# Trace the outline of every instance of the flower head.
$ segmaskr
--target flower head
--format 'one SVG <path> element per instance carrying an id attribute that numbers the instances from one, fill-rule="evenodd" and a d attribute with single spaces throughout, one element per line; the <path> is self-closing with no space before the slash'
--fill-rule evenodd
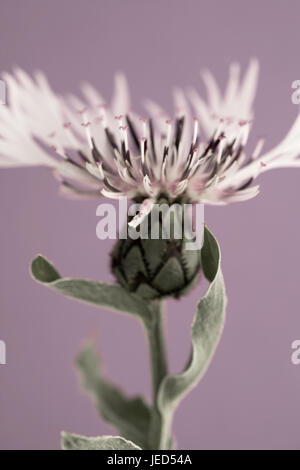
<path id="1" fill-rule="evenodd" d="M 181 90 L 174 90 L 175 113 L 172 119 L 156 104 L 151 101 L 145 103 L 149 114 L 147 118 L 137 116 L 131 109 L 127 84 L 123 75 L 116 75 L 114 96 L 109 106 L 90 84 L 82 85 L 83 99 L 72 96 L 63 98 L 53 93 L 44 75 L 38 71 L 33 79 L 18 68 L 13 75 L 3 75 L 9 90 L 9 106 L 0 107 L 1 138 L 0 143 L 0 166 L 45 165 L 51 168 L 59 179 L 63 194 L 78 197 L 87 197 L 101 195 L 116 199 L 126 197 L 143 202 L 140 219 L 149 213 L 154 202 L 163 196 L 171 203 L 175 201 L 220 204 L 249 199 L 257 195 L 259 187 L 251 185 L 258 175 L 272 168 L 300 166 L 300 116 L 296 121 L 284 140 L 272 150 L 262 155 L 263 139 L 259 139 L 255 148 L 246 155 L 245 148 L 253 118 L 252 107 L 257 85 L 258 63 L 252 60 L 242 81 L 239 76 L 240 70 L 236 63 L 231 66 L 226 90 L 223 96 L 210 72 L 204 72 L 203 77 L 208 93 L 208 101 L 203 100 L 194 89 L 189 91 L 189 97 L 196 115 L 192 114 L 185 95 Z"/>

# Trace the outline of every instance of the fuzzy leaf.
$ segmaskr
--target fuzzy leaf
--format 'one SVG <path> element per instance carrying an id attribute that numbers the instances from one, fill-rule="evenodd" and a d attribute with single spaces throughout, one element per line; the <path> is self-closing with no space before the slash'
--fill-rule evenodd
<path id="1" fill-rule="evenodd" d="M 31 268 L 32 277 L 38 282 L 50 288 L 59 292 L 64 295 L 78 300 L 83 302 L 127 314 L 139 317 L 146 323 L 151 321 L 151 313 L 146 302 L 137 295 L 131 294 L 126 290 L 120 286 L 112 284 L 102 283 L 95 281 L 65 278 L 62 278 L 52 264 L 45 258 L 39 255 L 32 261 Z"/>
<path id="2" fill-rule="evenodd" d="M 148 436 L 151 414 L 150 408 L 142 398 L 138 397 L 129 398 L 118 388 L 106 380 L 102 373 L 100 361 L 92 343 L 88 343 L 78 356 L 77 363 L 83 386 L 92 398 L 102 418 L 116 428 L 120 434 L 125 438 L 134 441 L 143 449 L 147 449 L 148 445 Z"/>
<path id="3" fill-rule="evenodd" d="M 226 300 L 225 287 L 222 273 L 220 267 L 220 252 L 218 244 L 211 232 L 205 226 L 204 237 L 204 242 L 201 253 L 202 268 L 205 275 L 211 283 L 204 297 L 199 301 L 193 322 L 191 331 L 192 341 L 192 352 L 185 370 L 180 374 L 167 376 L 162 383 L 159 392 L 159 407 L 162 414 L 168 419 L 179 402 L 201 379 L 207 369 L 220 338 L 224 323 L 225 315 Z"/>
<path id="4" fill-rule="evenodd" d="M 121 437 L 112 436 L 92 437 L 86 437 L 75 434 L 65 432 L 61 432 L 61 445 L 63 450 L 141 450 L 140 448 L 130 441 L 128 441 Z"/>

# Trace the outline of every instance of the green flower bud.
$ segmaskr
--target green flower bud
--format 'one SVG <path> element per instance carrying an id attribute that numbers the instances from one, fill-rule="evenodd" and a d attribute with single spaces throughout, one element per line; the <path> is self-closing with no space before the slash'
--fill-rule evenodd
<path id="1" fill-rule="evenodd" d="M 121 285 L 128 290 L 137 294 L 145 299 L 153 299 L 172 296 L 177 298 L 186 293 L 193 287 L 199 277 L 200 267 L 200 249 L 188 249 L 186 244 L 191 242 L 190 235 L 184 227 L 183 219 L 172 211 L 173 206 L 167 206 L 170 214 L 171 226 L 170 230 L 165 230 L 165 224 L 161 216 L 153 223 L 152 212 L 146 217 L 139 228 L 140 235 L 137 239 L 127 238 L 118 240 L 112 253 L 111 267 L 116 278 Z M 150 235 L 155 223 L 159 235 L 156 240 Z M 176 236 L 176 229 L 180 231 L 181 226 L 181 235 L 178 231 Z M 149 238 L 144 238 L 146 233 Z M 159 208 L 163 207 L 160 203 Z"/>

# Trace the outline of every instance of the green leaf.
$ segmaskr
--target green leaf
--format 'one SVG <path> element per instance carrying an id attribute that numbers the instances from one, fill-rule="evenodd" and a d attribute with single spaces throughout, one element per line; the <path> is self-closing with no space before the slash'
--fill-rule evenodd
<path id="1" fill-rule="evenodd" d="M 75 434 L 65 432 L 61 432 L 61 445 L 63 450 L 142 450 L 132 442 L 128 441 L 121 437 L 112 436 L 92 437 L 86 437 Z"/>
<path id="2" fill-rule="evenodd" d="M 32 261 L 31 268 L 32 277 L 38 282 L 64 295 L 86 303 L 106 308 L 123 313 L 139 317 L 145 322 L 151 322 L 151 313 L 146 302 L 137 295 L 130 293 L 120 286 L 112 284 L 102 283 L 95 281 L 65 278 L 61 278 L 58 272 L 50 262 L 45 258 L 39 255 Z"/>
<path id="3" fill-rule="evenodd" d="M 204 237 L 203 246 L 201 252 L 201 257 L 202 267 L 204 274 L 208 281 L 212 283 L 220 270 L 220 266 L 221 258 L 220 249 L 217 241 L 207 227 L 205 225 L 204 230 Z"/>
<path id="4" fill-rule="evenodd" d="M 138 397 L 129 398 L 118 388 L 106 380 L 102 373 L 100 361 L 92 343 L 88 343 L 78 356 L 77 361 L 77 366 L 79 370 L 83 386 L 92 398 L 102 418 L 116 428 L 122 437 L 135 442 L 142 448 L 148 449 L 148 437 L 151 415 L 151 411 L 148 405 L 142 398 Z"/>
<path id="5" fill-rule="evenodd" d="M 205 275 L 211 283 L 204 297 L 199 301 L 191 329 L 192 343 L 192 352 L 186 368 L 181 374 L 168 376 L 162 381 L 159 392 L 158 399 L 158 403 L 160 411 L 166 422 L 170 421 L 172 413 L 180 401 L 201 379 L 207 369 L 219 341 L 223 328 L 225 316 L 226 299 L 225 288 L 223 277 L 220 267 L 220 251 L 219 246 L 212 233 L 205 227 L 203 247 L 201 251 L 201 258 L 203 271 Z M 166 441 L 167 436 L 163 437 Z"/>

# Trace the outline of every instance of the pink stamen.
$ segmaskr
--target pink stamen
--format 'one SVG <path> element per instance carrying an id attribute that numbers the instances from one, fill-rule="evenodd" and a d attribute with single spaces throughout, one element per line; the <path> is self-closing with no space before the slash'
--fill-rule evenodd
<path id="1" fill-rule="evenodd" d="M 78 110 L 79 115 L 80 114 L 84 114 L 88 109 L 89 108 L 85 107 L 80 110 Z"/>
<path id="2" fill-rule="evenodd" d="M 66 129 L 70 127 L 71 126 L 71 122 L 65 122 L 63 125 L 64 128 Z"/>
<path id="3" fill-rule="evenodd" d="M 170 146 L 171 138 L 172 124 L 172 120 L 168 119 L 164 122 L 167 124 L 167 132 L 166 147 L 169 147 Z"/>
<path id="4" fill-rule="evenodd" d="M 173 194 L 175 192 L 177 188 L 177 184 L 179 183 L 175 182 L 171 184 L 170 186 L 170 190 Z"/>
<path id="5" fill-rule="evenodd" d="M 147 119 L 142 117 L 140 117 L 140 121 L 142 124 L 142 132 L 144 138 L 146 135 L 146 129 Z"/>
<path id="6" fill-rule="evenodd" d="M 81 123 L 81 127 L 82 126 L 86 128 L 90 126 L 91 124 L 91 122 L 86 122 L 88 123 Z"/>
<path id="7" fill-rule="evenodd" d="M 126 153 L 128 150 L 128 140 L 127 131 L 128 127 L 126 124 L 125 126 L 121 125 L 120 127 L 119 125 L 119 129 L 121 133 L 121 139 L 124 141 Z"/>
<path id="8" fill-rule="evenodd" d="M 48 134 L 49 139 L 50 138 L 54 138 L 56 134 L 56 132 L 51 132 L 53 133 Z"/>
<path id="9" fill-rule="evenodd" d="M 113 117 L 117 120 L 121 120 L 123 117 L 123 115 L 121 115 Z"/>

